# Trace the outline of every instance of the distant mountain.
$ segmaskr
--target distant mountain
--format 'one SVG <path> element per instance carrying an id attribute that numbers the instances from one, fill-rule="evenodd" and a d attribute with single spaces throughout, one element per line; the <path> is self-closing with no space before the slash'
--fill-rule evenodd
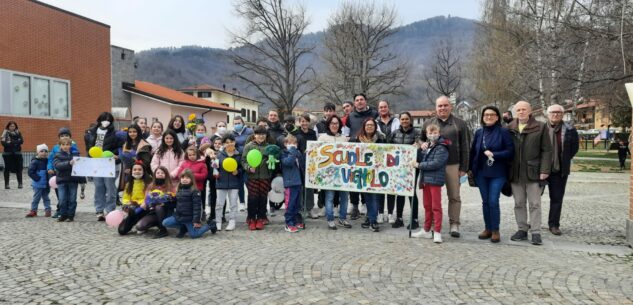
<path id="1" fill-rule="evenodd" d="M 405 96 L 397 96 L 385 97 L 393 103 L 396 111 L 427 108 L 432 107 L 427 100 L 423 74 L 425 68 L 437 42 L 443 39 L 448 39 L 452 40 L 454 47 L 462 52 L 462 59 L 467 59 L 472 47 L 476 26 L 475 21 L 463 18 L 438 16 L 399 27 L 396 32 L 391 38 L 390 45 L 391 49 L 409 62 L 410 72 L 409 79 L 404 89 Z M 220 87 L 225 84 L 227 88 L 236 88 L 243 94 L 258 97 L 257 92 L 247 87 L 231 76 L 235 72 L 236 68 L 227 56 L 229 50 L 194 46 L 185 46 L 177 48 L 172 47 L 151 49 L 136 53 L 138 66 L 137 71 L 137 79 L 163 85 L 172 88 L 179 88 L 195 84 L 206 83 Z M 324 32 L 305 34 L 301 43 L 316 45 L 314 53 L 304 59 L 311 62 L 317 71 L 323 71 L 327 68 L 318 55 L 323 51 L 322 42 Z"/>

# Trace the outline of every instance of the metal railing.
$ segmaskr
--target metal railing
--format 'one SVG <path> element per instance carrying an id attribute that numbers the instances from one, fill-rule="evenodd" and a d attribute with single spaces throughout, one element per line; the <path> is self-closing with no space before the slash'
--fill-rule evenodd
<path id="1" fill-rule="evenodd" d="M 36 156 L 36 152 L 24 152 L 24 151 L 20 153 L 22 153 L 23 161 L 23 168 L 28 168 L 32 159 Z M 3 169 L 4 169 L 5 165 L 4 164 L 4 159 L 2 158 L 0 158 L 0 168 Z"/>

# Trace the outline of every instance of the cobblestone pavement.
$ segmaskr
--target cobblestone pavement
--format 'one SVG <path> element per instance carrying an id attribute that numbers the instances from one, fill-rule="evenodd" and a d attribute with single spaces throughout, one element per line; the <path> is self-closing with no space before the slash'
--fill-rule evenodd
<path id="1" fill-rule="evenodd" d="M 430 240 L 408 239 L 406 229 L 392 229 L 383 224 L 380 234 L 361 229 L 357 220 L 351 230 L 328 231 L 324 220 L 309 220 L 306 230 L 292 235 L 283 230 L 282 217 L 278 215 L 264 231 L 249 232 L 242 223 L 233 233 L 224 231 L 195 240 L 170 237 L 154 241 L 149 234 L 120 237 L 115 231 L 96 221 L 91 203 L 92 185 L 88 186 L 86 199 L 79 201 L 79 213 L 74 223 L 59 223 L 40 217 L 33 219 L 24 219 L 30 200 L 31 189 L 0 191 L 0 303 L 84 304 L 88 303 L 135 304 L 177 303 L 190 304 L 308 304 L 411 304 L 415 303 L 556 304 L 633 304 L 633 255 L 624 238 L 625 220 L 628 214 L 628 174 L 573 173 L 569 183 L 561 223 L 564 235 L 557 237 L 543 231 L 544 245 L 539 247 L 523 242 L 511 242 L 508 238 L 515 231 L 512 203 L 508 197 L 502 200 L 502 242 L 497 245 L 475 238 L 483 226 L 477 189 L 462 186 L 462 238 L 456 239 L 445 234 L 443 244 L 433 244 Z M 545 225 L 548 205 L 547 191 L 543 201 Z"/>

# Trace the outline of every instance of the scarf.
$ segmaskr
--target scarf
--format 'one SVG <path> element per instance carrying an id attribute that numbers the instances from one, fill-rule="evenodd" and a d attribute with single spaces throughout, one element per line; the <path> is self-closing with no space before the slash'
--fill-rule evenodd
<path id="1" fill-rule="evenodd" d="M 371 138 L 367 138 L 364 136 L 359 136 L 358 139 L 360 142 L 365 143 L 375 143 L 377 141 L 378 137 L 378 133 L 376 132 Z"/>
<path id="2" fill-rule="evenodd" d="M 549 133 L 552 144 L 553 151 L 552 156 L 552 170 L 551 168 L 552 173 L 556 173 L 560 171 L 560 148 L 559 139 L 561 132 L 562 126 L 562 122 L 556 125 L 551 125 L 550 123 Z"/>

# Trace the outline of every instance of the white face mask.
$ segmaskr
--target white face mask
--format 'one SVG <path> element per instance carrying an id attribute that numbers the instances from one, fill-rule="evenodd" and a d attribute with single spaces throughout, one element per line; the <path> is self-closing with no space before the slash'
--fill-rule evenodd
<path id="1" fill-rule="evenodd" d="M 296 150 L 297 146 L 293 144 L 289 144 L 285 146 L 288 148 L 286 149 L 290 149 L 295 148 Z"/>
<path id="2" fill-rule="evenodd" d="M 110 122 L 106 120 L 100 122 L 102 127 L 105 128 L 107 128 L 110 124 Z"/>
<path id="3" fill-rule="evenodd" d="M 143 174 L 141 173 L 132 173 L 132 177 L 136 179 L 141 179 L 143 176 Z"/>
<path id="4" fill-rule="evenodd" d="M 427 137 L 429 141 L 434 143 L 435 142 L 439 139 L 439 135 L 431 135 L 427 136 Z"/>

